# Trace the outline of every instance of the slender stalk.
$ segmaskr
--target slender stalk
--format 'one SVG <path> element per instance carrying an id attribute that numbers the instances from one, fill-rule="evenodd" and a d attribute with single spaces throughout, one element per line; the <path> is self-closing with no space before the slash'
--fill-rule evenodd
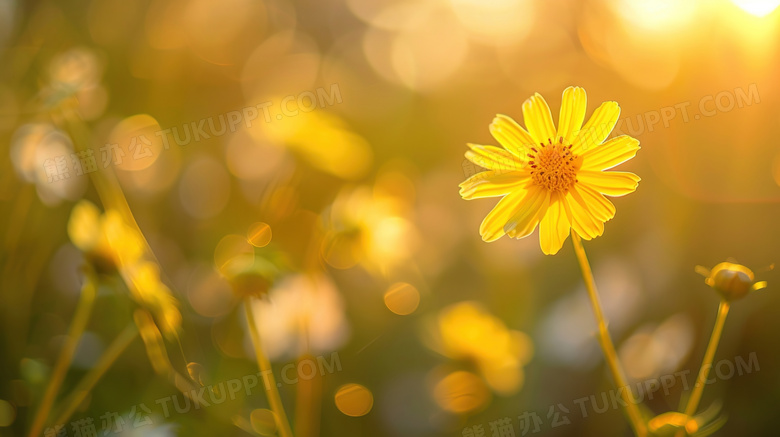
<path id="1" fill-rule="evenodd" d="M 64 379 L 71 362 L 80 338 L 89 319 L 97 291 L 97 280 L 91 266 L 86 266 L 85 271 L 85 281 L 81 290 L 79 302 L 63 346 L 58 357 L 52 374 L 38 409 L 34 418 L 28 436 L 33 437 L 40 435 L 60 387 Z"/>
<path id="2" fill-rule="evenodd" d="M 695 414 L 702 396 L 704 388 L 721 336 L 730 307 L 729 301 L 721 300 L 718 310 L 716 321 L 699 371 L 695 385 L 684 412 L 685 415 L 692 416 Z"/>
<path id="3" fill-rule="evenodd" d="M 642 437 L 647 435 L 646 427 L 638 407 L 633 401 L 625 376 L 607 327 L 600 300 L 592 273 L 581 239 L 576 233 L 572 232 L 572 238 L 576 255 L 578 259 L 587 291 L 598 326 L 598 337 L 604 356 L 616 385 L 626 405 L 626 411 L 633 430 L 637 436 Z"/>
<path id="4" fill-rule="evenodd" d="M 266 355 L 263 352 L 260 336 L 251 307 L 251 298 L 247 296 L 244 300 L 244 305 L 250 333 L 252 339 L 258 365 L 264 377 L 264 381 L 269 385 L 266 388 L 268 399 L 272 410 L 276 416 L 278 431 L 280 437 L 293 437 L 293 435 L 275 380 L 270 362 Z"/>
<path id="5" fill-rule="evenodd" d="M 138 329 L 132 321 L 114 340 L 107 350 L 103 353 L 97 364 L 89 371 L 73 390 L 63 403 L 62 412 L 58 414 L 54 424 L 64 424 L 72 415 L 88 394 L 121 354 L 132 342 L 138 335 Z"/>

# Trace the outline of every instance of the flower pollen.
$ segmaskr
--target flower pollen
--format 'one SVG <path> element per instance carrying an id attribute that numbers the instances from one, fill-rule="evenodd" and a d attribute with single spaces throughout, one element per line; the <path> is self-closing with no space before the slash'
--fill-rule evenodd
<path id="1" fill-rule="evenodd" d="M 532 153 L 528 153 L 531 177 L 534 184 L 550 190 L 565 193 L 577 182 L 577 173 L 581 165 L 581 159 L 571 152 L 572 145 L 564 145 L 562 136 L 556 144 L 549 139 L 547 144 L 542 143 L 537 147 L 530 148 Z"/>

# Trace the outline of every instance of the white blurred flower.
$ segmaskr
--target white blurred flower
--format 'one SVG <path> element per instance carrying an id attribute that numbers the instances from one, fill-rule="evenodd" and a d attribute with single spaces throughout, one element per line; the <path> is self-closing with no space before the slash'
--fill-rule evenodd
<path id="1" fill-rule="evenodd" d="M 62 131 L 47 123 L 35 123 L 20 126 L 14 134 L 11 140 L 10 155 L 14 168 L 22 180 L 35 184 L 41 201 L 47 205 L 54 206 L 64 199 L 69 200 L 75 200 L 81 197 L 85 189 L 87 180 L 86 175 L 79 175 L 73 164 L 74 151 L 70 138 Z"/>
<path id="2" fill-rule="evenodd" d="M 349 326 L 344 313 L 344 302 L 335 286 L 329 278 L 321 274 L 315 275 L 298 274 L 284 279 L 271 289 L 266 299 L 253 301 L 252 307 L 257 323 L 264 349 L 270 359 L 295 358 L 305 353 L 318 354 L 334 351 L 345 343 L 349 334 Z"/>

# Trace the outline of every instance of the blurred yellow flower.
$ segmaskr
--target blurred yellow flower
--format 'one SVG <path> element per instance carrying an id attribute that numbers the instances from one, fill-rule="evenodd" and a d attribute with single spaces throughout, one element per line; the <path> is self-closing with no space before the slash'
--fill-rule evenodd
<path id="1" fill-rule="evenodd" d="M 333 267 L 340 269 L 350 268 L 359 263 L 369 271 L 378 271 L 385 274 L 407 262 L 415 252 L 418 242 L 418 232 L 408 215 L 409 206 L 404 201 L 392 196 L 377 192 L 376 187 L 361 186 L 342 190 L 323 217 L 326 233 L 321 249 L 321 253 L 326 262 Z"/>
<path id="2" fill-rule="evenodd" d="M 320 170 L 347 180 L 358 180 L 365 176 L 373 160 L 371 148 L 365 139 L 348 128 L 347 123 L 337 115 L 320 111 L 306 112 L 291 102 L 285 100 L 285 107 L 297 115 L 278 119 L 262 125 L 261 133 L 256 134 L 267 137 L 276 144 L 282 145 L 292 150 L 312 166 Z M 271 101 L 280 102 L 284 100 L 275 98 Z M 290 109 L 293 105 L 297 109 Z"/>
<path id="3" fill-rule="evenodd" d="M 580 87 L 569 87 L 563 93 L 558 127 L 556 131 L 548 105 L 541 95 L 536 94 L 525 101 L 522 108 L 527 131 L 506 115 L 498 115 L 490 126 L 491 133 L 503 148 L 470 144 L 465 157 L 475 164 L 488 170 L 476 174 L 460 184 L 460 194 L 465 199 L 503 197 L 481 224 L 480 233 L 484 241 L 491 242 L 505 235 L 519 239 L 530 235 L 539 223 L 541 249 L 546 254 L 554 254 L 558 252 L 572 229 L 583 238 L 588 240 L 602 235 L 605 222 L 614 217 L 615 207 L 605 196 L 622 196 L 635 191 L 640 178 L 633 173 L 604 171 L 632 158 L 639 149 L 639 140 L 623 135 L 604 142 L 616 123 L 621 109 L 616 102 L 606 102 L 597 108 L 588 122 L 582 127 L 586 110 L 586 92 Z"/>
<path id="4" fill-rule="evenodd" d="M 88 201 L 82 200 L 73 207 L 68 224 L 68 234 L 74 245 L 84 253 L 96 269 L 104 273 L 120 272 L 134 300 L 151 311 L 165 334 L 170 337 L 175 335 L 181 323 L 181 315 L 178 309 L 178 302 L 172 295 L 170 290 L 160 279 L 159 264 L 144 257 L 146 244 L 140 231 L 126 224 L 118 211 L 109 210 L 102 214 L 96 206 Z"/>
<path id="5" fill-rule="evenodd" d="M 489 313 L 475 302 L 461 302 L 441 310 L 430 347 L 443 355 L 456 360 L 464 360 L 475 365 L 491 389 L 500 394 L 511 394 L 519 390 L 524 381 L 524 372 L 522 366 L 528 362 L 533 354 L 533 346 L 529 337 L 522 332 L 508 329 L 502 321 Z"/>
<path id="6" fill-rule="evenodd" d="M 133 264 L 140 258 L 143 252 L 143 241 L 132 228 L 126 226 L 118 212 L 111 210 L 102 215 L 96 206 L 89 201 L 83 200 L 74 205 L 68 224 L 68 235 L 75 246 L 87 255 L 97 268 L 105 271 L 118 269 L 122 265 Z"/>

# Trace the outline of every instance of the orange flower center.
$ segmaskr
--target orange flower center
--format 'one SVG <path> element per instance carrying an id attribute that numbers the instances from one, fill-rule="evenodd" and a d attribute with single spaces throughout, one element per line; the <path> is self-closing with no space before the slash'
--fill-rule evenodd
<path id="1" fill-rule="evenodd" d="M 540 147 L 533 147 L 529 149 L 533 152 L 528 154 L 530 160 L 528 164 L 531 171 L 532 182 L 536 185 L 544 187 L 551 191 L 555 191 L 566 193 L 577 181 L 577 173 L 581 165 L 582 160 L 571 152 L 572 145 L 563 145 L 563 138 L 560 138 L 558 143 L 553 143 L 552 140 L 548 140 L 548 144 L 540 143 Z"/>

